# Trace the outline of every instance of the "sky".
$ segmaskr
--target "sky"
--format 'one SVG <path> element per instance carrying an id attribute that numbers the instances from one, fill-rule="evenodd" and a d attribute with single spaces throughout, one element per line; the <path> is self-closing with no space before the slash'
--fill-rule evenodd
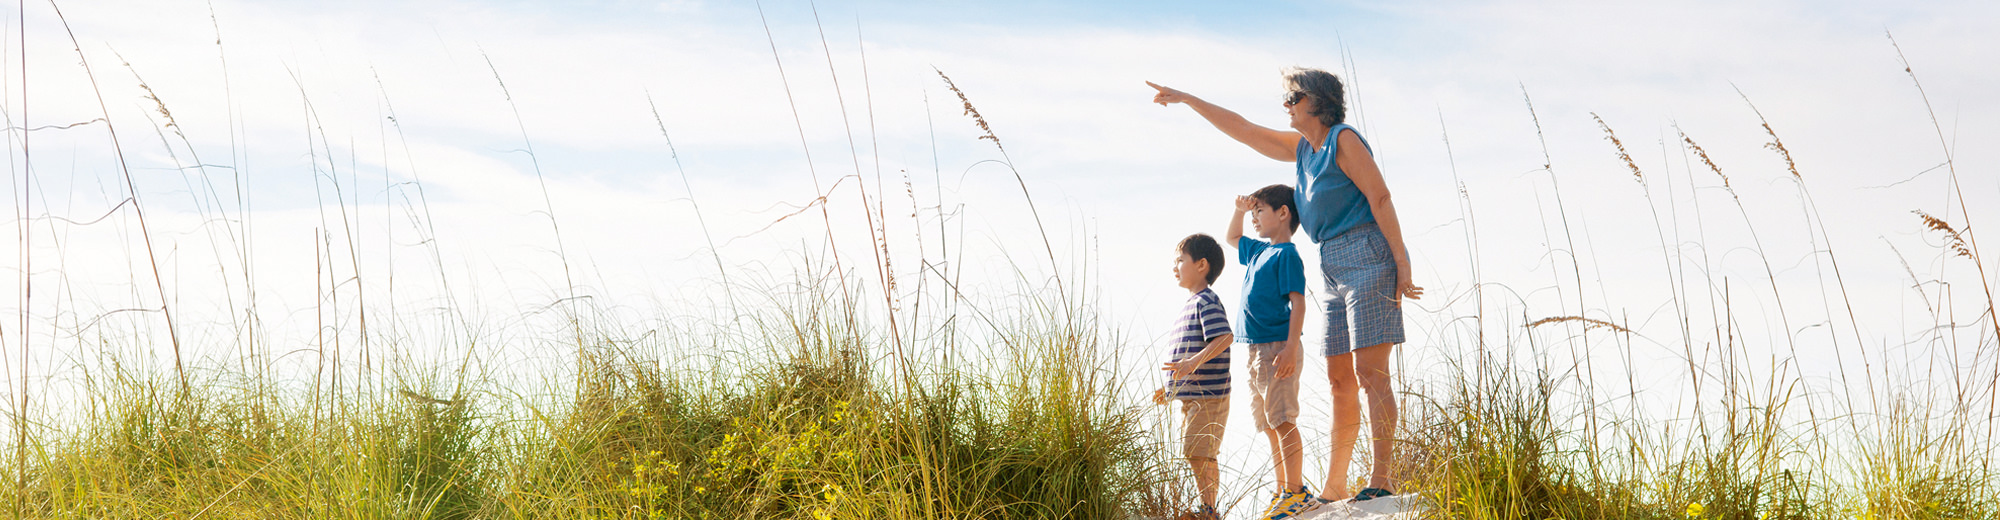
<path id="1" fill-rule="evenodd" d="M 397 334 L 411 344 L 470 343 L 436 325 L 444 307 L 525 359 L 558 362 L 548 309 L 585 294 L 605 322 L 636 335 L 717 306 L 724 272 L 741 284 L 780 283 L 837 249 L 859 285 L 877 284 L 863 194 L 875 205 L 897 279 L 921 280 L 926 260 L 967 275 L 970 290 L 1002 301 L 1022 280 L 1057 275 L 1089 288 L 1128 376 L 1144 382 L 1183 294 L 1171 281 L 1172 245 L 1188 233 L 1223 234 L 1232 195 L 1292 179 L 1293 169 L 1230 141 L 1183 106 L 1153 106 L 1146 80 L 1182 89 L 1271 127 L 1284 124 L 1277 75 L 1288 66 L 1327 68 L 1348 81 L 1352 118 L 1371 143 L 1397 206 L 1424 299 L 1407 303 L 1411 337 L 1398 362 L 1408 374 L 1439 370 L 1486 336 L 1493 344 L 1575 336 L 1580 327 L 1527 329 L 1529 320 L 1575 315 L 1620 324 L 1635 334 L 1570 343 L 1622 359 L 1609 369 L 1671 408 L 1689 374 L 1738 344 L 1744 359 L 1796 358 L 1789 370 L 1824 388 L 1844 374 L 1893 372 L 1920 382 L 1953 366 L 1991 374 L 1995 353 L 1979 273 L 1912 213 L 1919 210 L 1966 230 L 1995 220 L 2000 110 L 2000 6 L 1987 2 L 1100 2 L 218 2 L 113 0 L 26 5 L 5 11 L 4 71 L 14 240 L 6 242 L 5 348 L 29 351 L 28 381 L 67 381 L 101 349 L 162 363 L 178 337 L 196 366 L 241 360 L 241 316 L 253 295 L 268 352 L 298 364 L 326 335 L 358 337 L 358 309 L 413 318 Z M 976 106 L 1005 153 L 973 124 L 940 72 Z M 417 358 L 453 359 L 465 351 L 450 346 L 403 348 Z M 1228 303 L 1239 297 L 1235 267 L 1216 286 Z M 1798 173 L 1770 146 L 1764 124 L 1781 137 Z M 1641 172 L 1636 177 L 1605 135 L 1609 127 Z M 1535 353 L 1552 366 L 1566 366 L 1574 351 Z M 1730 184 L 1683 145 L 1698 142 Z M 24 371 L 9 354 L 10 389 Z M 163 305 L 179 320 L 167 335 Z"/>

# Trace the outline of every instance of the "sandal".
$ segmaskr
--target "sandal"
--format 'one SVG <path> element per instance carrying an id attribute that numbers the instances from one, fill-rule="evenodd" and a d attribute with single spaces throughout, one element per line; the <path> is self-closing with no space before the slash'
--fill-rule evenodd
<path id="1" fill-rule="evenodd" d="M 1388 490 L 1380 488 L 1364 488 L 1351 500 L 1355 502 L 1366 501 L 1378 498 L 1387 497 L 1395 494 Z"/>

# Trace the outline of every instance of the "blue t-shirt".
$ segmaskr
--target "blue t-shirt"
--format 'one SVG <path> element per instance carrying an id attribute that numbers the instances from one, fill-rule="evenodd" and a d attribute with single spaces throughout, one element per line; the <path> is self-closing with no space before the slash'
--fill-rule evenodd
<path id="1" fill-rule="evenodd" d="M 1341 131 L 1354 131 L 1364 148 L 1372 154 L 1372 147 L 1350 125 L 1340 124 L 1332 127 L 1318 151 L 1314 152 L 1306 139 L 1300 139 L 1295 149 L 1298 184 L 1295 188 L 1295 202 L 1298 208 L 1301 227 L 1314 243 L 1324 242 L 1360 225 L 1375 221 L 1372 209 L 1366 198 L 1336 163 L 1337 145 Z"/>
<path id="2" fill-rule="evenodd" d="M 1289 340 L 1289 324 L 1292 308 L 1289 294 L 1304 292 L 1304 273 L 1303 264 L 1292 243 L 1273 244 L 1245 236 L 1238 239 L 1238 262 L 1247 266 L 1244 283 L 1241 325 L 1242 333 L 1236 337 L 1238 342 L 1254 344 Z"/>
<path id="3" fill-rule="evenodd" d="M 1190 296 L 1183 310 L 1172 337 L 1171 361 L 1177 362 L 1197 355 L 1214 339 L 1232 333 L 1222 302 L 1212 290 L 1206 288 Z M 1226 344 L 1218 354 L 1198 367 L 1184 379 L 1170 380 L 1166 387 L 1168 399 L 1200 399 L 1226 397 L 1230 390 L 1230 348 Z"/>

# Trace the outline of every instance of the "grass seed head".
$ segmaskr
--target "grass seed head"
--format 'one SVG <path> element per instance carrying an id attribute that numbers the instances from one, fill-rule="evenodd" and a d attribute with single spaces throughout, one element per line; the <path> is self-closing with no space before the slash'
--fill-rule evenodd
<path id="1" fill-rule="evenodd" d="M 1523 327 L 1530 328 L 1552 323 L 1581 322 L 1585 324 L 1586 328 L 1606 328 L 1623 333 L 1633 333 L 1630 329 L 1611 322 L 1579 316 L 1559 316 L 1545 318 L 1529 323 Z"/>
<path id="2" fill-rule="evenodd" d="M 1704 165 L 1705 165 L 1720 178 L 1724 189 L 1734 198 L 1737 196 L 1731 185 L 1728 177 L 1712 160 L 1705 150 L 1677 127 L 1675 129 L 1685 144 L 1689 146 Z"/>
<path id="3" fill-rule="evenodd" d="M 1644 186 L 1646 182 L 1641 170 L 1611 129 L 1600 116 L 1593 112 L 1592 116 L 1606 135 L 1606 139 L 1610 141 L 1616 149 L 1618 157 L 1625 163 L 1637 182 Z"/>
<path id="4" fill-rule="evenodd" d="M 1912 211 L 1921 218 L 1927 229 L 1940 232 L 1944 235 L 1947 245 L 1953 252 L 1957 256 L 1969 259 L 1975 258 L 1967 245 L 1962 233 L 1945 221 L 1920 210 Z"/>
<path id="5" fill-rule="evenodd" d="M 1775 151 L 1780 154 L 1786 165 L 1788 171 L 1793 175 L 1795 179 L 1803 179 L 1800 174 L 1792 157 L 1787 148 L 1783 145 L 1782 141 L 1768 123 L 1764 123 L 1762 126 L 1772 138 L 1772 142 L 1766 143 L 1765 147 Z"/>
<path id="6" fill-rule="evenodd" d="M 1004 155 L 1004 147 L 991 129 L 988 123 L 966 96 L 945 73 L 934 67 L 934 69 L 946 84 L 949 89 L 956 94 L 963 104 L 964 114 L 971 117 L 984 134 L 977 138 L 992 141 Z"/>

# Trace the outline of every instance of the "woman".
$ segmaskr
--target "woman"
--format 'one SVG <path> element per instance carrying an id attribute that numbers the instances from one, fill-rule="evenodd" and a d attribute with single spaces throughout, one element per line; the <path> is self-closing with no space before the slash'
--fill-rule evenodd
<path id="1" fill-rule="evenodd" d="M 1344 123 L 1346 112 L 1342 84 L 1336 76 L 1323 70 L 1295 68 L 1283 71 L 1284 101 L 1292 132 L 1255 125 L 1240 115 L 1183 92 L 1148 82 L 1157 92 L 1153 101 L 1162 105 L 1184 103 L 1225 134 L 1270 158 L 1297 163 L 1297 201 L 1302 229 L 1319 246 L 1326 290 L 1327 335 L 1324 351 L 1333 402 L 1332 456 L 1321 497 L 1346 496 L 1348 470 L 1359 430 L 1359 393 L 1366 393 L 1374 459 L 1368 483 L 1352 500 L 1363 501 L 1392 495 L 1392 455 L 1397 409 L 1389 371 L 1392 346 L 1404 341 L 1400 298 L 1420 298 L 1423 290 L 1412 283 L 1408 257 L 1390 194 L 1365 142 L 1354 128 Z"/>

